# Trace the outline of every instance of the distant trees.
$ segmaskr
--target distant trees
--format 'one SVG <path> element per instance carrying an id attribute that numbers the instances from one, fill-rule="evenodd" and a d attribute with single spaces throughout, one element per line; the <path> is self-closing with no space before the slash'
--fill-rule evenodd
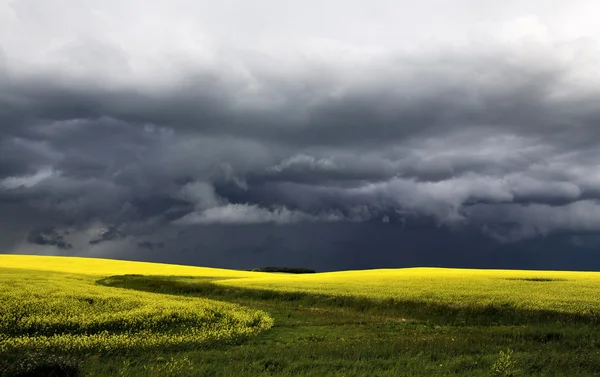
<path id="1" fill-rule="evenodd" d="M 280 267 L 264 267 L 260 268 L 257 268 L 251 269 L 248 271 L 261 272 L 271 272 L 299 274 L 308 273 L 316 273 L 316 270 L 312 269 L 304 268 L 300 268 Z"/>

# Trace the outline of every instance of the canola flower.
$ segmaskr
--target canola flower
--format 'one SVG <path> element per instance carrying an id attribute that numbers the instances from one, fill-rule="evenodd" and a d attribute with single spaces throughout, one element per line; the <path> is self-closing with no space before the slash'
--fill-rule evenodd
<path id="1" fill-rule="evenodd" d="M 0 353 L 28 350 L 85 351 L 108 351 L 173 346 L 199 346 L 213 341 L 222 342 L 255 335 L 271 327 L 274 322 L 266 313 L 236 305 L 200 298 L 158 294 L 97 285 L 96 281 L 103 277 L 130 274 L 210 277 L 214 283 L 238 288 L 365 298 L 379 300 L 438 303 L 457 308 L 477 306 L 508 307 L 519 309 L 545 310 L 596 317 L 600 314 L 600 302 L 597 295 L 600 285 L 600 273 L 582 272 L 417 268 L 350 271 L 300 275 L 275 274 L 186 266 L 89 258 L 7 255 L 0 255 Z"/>
<path id="2" fill-rule="evenodd" d="M 157 263 L 116 260 L 100 258 L 72 257 L 66 257 L 8 254 L 0 254 L 0 268 L 13 268 L 30 269 L 42 271 L 50 271 L 98 276 L 105 276 L 131 274 L 156 275 L 195 276 L 228 277 L 249 277 L 263 275 L 262 273 L 214 268 Z"/>
<path id="3" fill-rule="evenodd" d="M 456 307 L 479 306 L 506 307 L 531 310 L 545 310 L 591 316 L 600 316 L 600 301 L 597 294 L 600 289 L 600 273 L 594 272 L 460 269 L 433 268 L 406 268 L 402 269 L 388 269 L 351 271 L 298 275 L 275 274 L 271 275 L 217 281 L 220 285 L 285 292 L 298 292 L 336 296 L 362 297 L 372 299 L 437 303 Z"/>
<path id="4" fill-rule="evenodd" d="M 0 352 L 38 351 L 43 350 L 66 352 L 93 351 L 106 352 L 118 352 L 130 349 L 162 348 L 172 346 L 197 346 L 216 341 L 222 342 L 255 335 L 273 326 L 273 320 L 264 312 L 236 305 L 206 299 L 149 293 L 95 285 L 96 277 L 70 273 L 6 268 L 0 263 Z M 67 264 L 68 271 L 79 271 L 84 269 L 72 264 Z M 36 264 L 26 263 L 28 267 L 36 268 Z M 155 271 L 162 267 L 153 265 Z M 60 259 L 52 261 L 56 266 Z M 134 262 L 123 262 L 127 266 Z"/>

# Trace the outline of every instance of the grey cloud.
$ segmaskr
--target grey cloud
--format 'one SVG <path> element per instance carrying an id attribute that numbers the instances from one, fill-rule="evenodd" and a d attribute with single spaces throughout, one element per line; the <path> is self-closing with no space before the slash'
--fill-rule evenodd
<path id="1" fill-rule="evenodd" d="M 5 101 L 3 105 L 22 126 L 30 123 L 108 117 L 132 124 L 155 124 L 212 135 L 231 135 L 271 142 L 302 145 L 377 144 L 393 143 L 421 135 L 447 135 L 458 129 L 488 129 L 495 133 L 513 133 L 538 136 L 541 131 L 551 138 L 564 138 L 572 142 L 587 142 L 587 135 L 597 133 L 592 124 L 600 119 L 595 103 L 599 94 L 597 90 L 587 91 L 585 97 L 562 94 L 570 87 L 574 70 L 587 62 L 574 60 L 568 65 L 560 60 L 561 48 L 544 48 L 535 55 L 524 48 L 515 50 L 501 48 L 488 54 L 480 52 L 474 47 L 466 52 L 440 51 L 436 55 L 419 57 L 398 55 L 383 62 L 364 67 L 366 76 L 363 82 L 355 83 L 346 76 L 350 67 L 345 67 L 328 78 L 311 79 L 311 73 L 280 73 L 292 76 L 279 79 L 255 66 L 242 55 L 238 57 L 251 77 L 237 75 L 227 63 L 195 72 L 190 70 L 188 79 L 170 88 L 139 91 L 122 85 L 109 90 L 95 83 L 78 82 L 72 85 L 63 85 L 43 76 L 35 81 L 15 78 L 11 90 L 21 101 Z M 261 89 L 257 92 L 242 90 L 251 83 Z M 300 88 L 288 83 L 293 81 L 306 83 Z M 256 102 L 261 99 L 267 101 L 268 106 Z"/>
<path id="2" fill-rule="evenodd" d="M 539 236 L 546 236 L 554 232 L 597 232 L 600 227 L 600 203 L 596 200 L 581 200 L 563 205 L 556 206 L 539 203 L 525 204 L 507 204 L 502 206 L 492 205 L 477 205 L 468 209 L 469 215 L 476 221 L 486 224 L 485 230 L 495 237 L 503 241 L 512 241 Z"/>
<path id="3" fill-rule="evenodd" d="M 338 221 L 342 219 L 340 216 L 334 213 L 326 214 L 312 215 L 282 207 L 270 209 L 266 208 L 262 208 L 256 205 L 238 204 L 228 204 L 223 206 L 208 208 L 199 213 L 195 212 L 176 220 L 175 224 L 240 224 L 267 223 L 284 224 L 302 221 Z"/>
<path id="4" fill-rule="evenodd" d="M 600 53 L 596 39 L 552 38 L 559 13 L 522 18 L 512 1 L 498 15 L 498 30 L 508 26 L 507 38 L 489 33 L 476 40 L 467 29 L 449 33 L 456 41 L 397 46 L 392 39 L 353 34 L 343 26 L 318 23 L 323 35 L 312 35 L 292 21 L 278 25 L 289 32 L 278 42 L 254 20 L 239 20 L 253 29 L 235 40 L 191 4 L 176 3 L 170 11 L 159 4 L 147 5 L 146 15 L 163 26 L 176 20 L 180 28 L 164 27 L 169 43 L 144 25 L 122 13 L 109 0 L 94 13 L 85 2 L 73 9 L 61 9 L 69 23 L 69 28 L 44 15 L 30 12 L 32 3 L 23 2 L 0 15 L 0 187 L 0 202 L 45 213 L 53 232 L 34 232 L 25 239 L 37 244 L 70 245 L 59 233 L 69 228 L 73 249 L 112 250 L 110 245 L 128 245 L 142 254 L 160 252 L 160 245 L 178 245 L 174 232 L 205 229 L 278 227 L 277 247 L 299 253 L 286 229 L 294 229 L 304 238 L 314 222 L 332 229 L 353 229 L 354 224 L 364 224 L 366 234 L 380 234 L 370 228 L 374 224 L 401 230 L 429 227 L 435 232 L 466 230 L 474 240 L 522 241 L 565 232 L 600 232 L 594 211 L 600 196 L 600 175 L 595 173 L 599 157 L 600 84 L 594 77 Z M 416 29 L 409 24 L 389 27 L 392 35 L 414 35 Z M 363 31 L 373 29 L 353 4 L 355 18 Z M 22 32 L 25 43 L 17 43 L 2 30 Z M 257 250 L 274 246 L 248 235 Z M 107 29 L 96 14 L 113 15 L 103 20 L 120 26 Z M 49 30 L 61 43 L 49 44 L 43 30 Z M 336 236 L 335 249 L 355 238 Z M 452 16 L 474 26 L 473 20 L 459 12 Z M 433 33 L 443 40 L 447 31 L 433 27 Z M 70 29 L 78 30 L 71 39 L 63 39 Z M 164 231 L 165 239 L 146 238 Z M 379 4 L 384 8 L 396 9 L 392 2 Z M 221 249 L 214 238 L 207 247 Z M 29 231 L 40 224 L 32 218 Z M 243 246 L 222 247 L 232 252 Z M 149 36 L 138 35 L 136 25 Z M 213 5 L 218 19 L 221 6 Z"/>
<path id="5" fill-rule="evenodd" d="M 102 242 L 114 240 L 123 238 L 124 236 L 123 232 L 115 226 L 114 226 L 109 227 L 109 228 L 101 230 L 96 238 L 91 239 L 89 242 L 91 244 L 97 244 Z"/>
<path id="6" fill-rule="evenodd" d="M 141 241 L 137 243 L 137 246 L 140 248 L 151 250 L 153 250 L 157 248 L 162 248 L 165 246 L 163 242 L 162 242 Z"/>
<path id="7" fill-rule="evenodd" d="M 54 246 L 60 249 L 71 249 L 73 246 L 64 239 L 65 232 L 59 232 L 52 228 L 44 228 L 40 229 L 35 229 L 30 232 L 27 237 L 27 241 L 34 244 L 41 245 L 45 245 Z"/>

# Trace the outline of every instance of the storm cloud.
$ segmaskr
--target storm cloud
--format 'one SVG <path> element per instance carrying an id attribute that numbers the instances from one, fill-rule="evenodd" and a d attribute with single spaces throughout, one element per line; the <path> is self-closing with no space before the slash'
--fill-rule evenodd
<path id="1" fill-rule="evenodd" d="M 600 8 L 594 1 L 526 2 L 508 1 L 494 6 L 465 0 L 451 3 L 431 0 L 417 4 L 399 1 L 302 3 L 289 4 L 273 1 L 244 2 L 164 1 L 82 1 L 66 4 L 60 1 L 0 0 L 0 218 L 4 252 L 63 253 L 248 268 L 269 264 L 335 269 L 415 265 L 545 268 L 600 268 L 600 257 L 589 253 L 600 230 L 600 71 L 600 30 L 593 16 Z M 586 255 L 580 266 L 569 262 L 573 255 Z M 537 252 L 543 244 L 548 257 Z"/>

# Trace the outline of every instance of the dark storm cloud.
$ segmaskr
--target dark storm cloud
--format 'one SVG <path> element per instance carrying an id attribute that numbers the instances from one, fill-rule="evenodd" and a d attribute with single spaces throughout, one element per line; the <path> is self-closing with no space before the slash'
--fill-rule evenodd
<path id="1" fill-rule="evenodd" d="M 491 133 L 516 133 L 523 136 L 538 137 L 542 132 L 550 141 L 564 143 L 585 143 L 599 134 L 595 125 L 600 119 L 600 113 L 595 105 L 600 93 L 596 88 L 565 96 L 561 92 L 569 89 L 569 79 L 576 67 L 566 65 L 555 56 L 551 47 L 535 52 L 497 48 L 487 55 L 477 50 L 465 52 L 441 51 L 434 55 L 419 58 L 400 55 L 388 57 L 372 67 L 362 67 L 366 82 L 348 82 L 349 72 L 312 77 L 310 72 L 300 74 L 286 73 L 289 77 L 276 77 L 249 62 L 246 67 L 251 78 L 238 76 L 227 63 L 196 72 L 191 70 L 187 79 L 165 88 L 142 90 L 127 87 L 107 88 L 94 80 L 83 80 L 66 84 L 48 75 L 9 80 L 9 93 L 1 97 L 4 114 L 0 123 L 11 129 L 12 134 L 45 140 L 52 131 L 52 122 L 89 121 L 101 118 L 113 119 L 131 125 L 151 124 L 174 128 L 183 133 L 240 137 L 292 147 L 329 146 L 392 145 L 414 137 L 451 135 L 454 131 L 471 129 Z M 247 89 L 251 84 L 258 89 Z"/>
<path id="2" fill-rule="evenodd" d="M 98 220 L 112 224 L 158 218 L 185 223 L 210 223 L 283 222 L 326 219 L 368 220 L 394 210 L 431 216 L 444 223 L 468 220 L 463 207 L 473 202 L 546 202 L 553 199 L 577 200 L 586 188 L 577 178 L 551 177 L 565 173 L 553 168 L 554 159 L 568 158 L 575 164 L 579 155 L 596 154 L 594 149 L 582 149 L 582 143 L 595 139 L 597 108 L 587 108 L 590 98 L 555 101 L 550 97 L 565 80 L 568 70 L 546 62 L 542 68 L 503 63 L 499 51 L 492 58 L 475 54 L 455 57 L 451 54 L 403 60 L 402 55 L 381 63 L 384 69 L 372 73 L 366 84 L 349 84 L 335 76 L 323 81 L 311 79 L 302 89 L 290 88 L 259 70 L 252 76 L 262 89 L 257 95 L 275 95 L 279 100 L 267 107 L 244 103 L 251 94 L 237 93 L 244 83 L 227 78 L 227 69 L 199 74 L 190 71 L 191 79 L 164 91 L 133 91 L 124 87 L 110 90 L 81 81 L 62 86 L 45 76 L 11 81 L 12 92 L 2 98 L 18 98 L 3 104 L 14 121 L 6 129 L 15 133 L 2 141 L 8 146 L 3 164 L 10 178 L 52 166 L 52 174 L 30 187 L 13 184 L 5 195 L 30 196 L 39 206 L 57 210 L 74 222 Z M 238 187 L 238 198 L 221 197 L 214 187 Z M 342 86 L 336 95 L 327 94 Z"/>
<path id="3" fill-rule="evenodd" d="M 96 244 L 103 242 L 119 239 L 123 238 L 124 236 L 123 232 L 118 228 L 116 226 L 112 226 L 107 229 L 103 230 L 99 233 L 97 237 L 90 240 L 89 243 L 93 245 Z"/>
<path id="4" fill-rule="evenodd" d="M 216 25 L 204 19 L 206 31 L 177 11 L 193 5 L 174 5 L 170 13 L 157 4 L 149 5 L 145 18 L 165 27 L 157 30 L 121 14 L 110 1 L 94 10 L 85 4 L 73 9 L 56 8 L 79 34 L 39 12 L 32 12 L 28 1 L 0 9 L 0 34 L 6 27 L 11 37 L 0 37 L 0 203 L 45 214 L 18 224 L 28 243 L 74 249 L 83 254 L 123 256 L 127 247 L 142 255 L 173 247 L 183 253 L 206 254 L 205 262 L 222 265 L 234 255 L 246 265 L 256 258 L 308 262 L 304 255 L 310 248 L 332 260 L 319 266 L 333 266 L 345 248 L 358 262 L 349 266 L 371 266 L 357 249 L 391 250 L 391 243 L 404 241 L 428 248 L 424 229 L 458 244 L 505 250 L 508 243 L 567 233 L 583 237 L 600 231 L 597 215 L 600 198 L 600 175 L 595 172 L 600 153 L 600 85 L 595 74 L 600 52 L 597 38 L 551 37 L 566 31 L 551 28 L 554 15 L 520 17 L 510 5 L 500 33 L 465 42 L 423 40 L 423 46 L 398 46 L 380 36 L 367 44 L 360 36 L 323 23 L 322 38 L 313 38 L 285 23 L 278 26 L 288 31 L 283 46 L 265 36 L 252 19 L 243 20 L 254 30 L 234 41 Z M 420 34 L 408 24 L 391 27 L 398 36 Z M 356 27 L 364 31 L 372 30 L 372 23 L 362 24 L 357 10 Z M 60 42 L 46 41 L 42 30 L 55 35 Z M 381 254 L 381 266 L 398 260 Z M 470 33 L 447 33 L 458 41 Z M 454 13 L 455 18 L 473 24 L 469 17 Z M 314 237 L 323 241 L 321 246 L 306 240 Z M 404 264 L 427 264 L 415 259 Z M 30 45 L 15 37 L 19 32 Z M 438 29 L 439 38 L 448 30 Z"/>
<path id="5" fill-rule="evenodd" d="M 160 242 L 141 241 L 137 243 L 137 247 L 150 250 L 154 250 L 156 248 L 162 248 L 164 247 L 164 243 Z"/>
<path id="6" fill-rule="evenodd" d="M 39 229 L 35 229 L 30 232 L 27 237 L 27 241 L 34 244 L 41 245 L 48 245 L 55 246 L 60 249 L 71 249 L 72 247 L 71 243 L 66 242 L 64 238 L 65 234 L 57 231 L 52 228 L 43 228 Z"/>

